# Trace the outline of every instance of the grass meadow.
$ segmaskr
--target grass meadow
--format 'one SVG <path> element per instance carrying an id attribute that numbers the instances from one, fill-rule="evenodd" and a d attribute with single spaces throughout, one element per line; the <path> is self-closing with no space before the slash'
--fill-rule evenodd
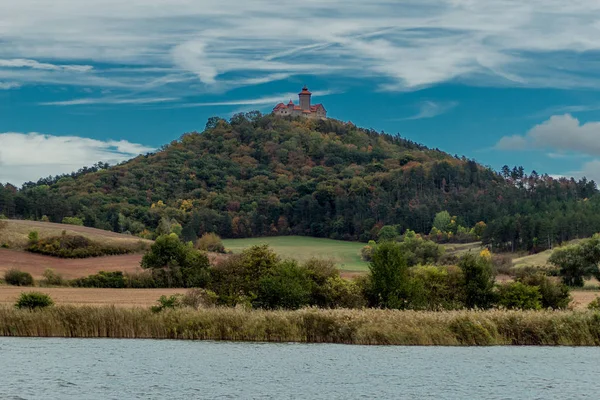
<path id="1" fill-rule="evenodd" d="M 235 253 L 239 253 L 245 249 L 254 245 L 267 244 L 282 258 L 294 259 L 302 262 L 312 258 L 322 258 L 334 260 L 340 270 L 351 271 L 368 271 L 368 263 L 361 259 L 360 252 L 365 243 L 351 242 L 330 239 L 296 236 L 279 236 L 277 237 L 271 237 L 240 239 L 227 239 L 223 240 L 226 249 L 230 250 Z"/>

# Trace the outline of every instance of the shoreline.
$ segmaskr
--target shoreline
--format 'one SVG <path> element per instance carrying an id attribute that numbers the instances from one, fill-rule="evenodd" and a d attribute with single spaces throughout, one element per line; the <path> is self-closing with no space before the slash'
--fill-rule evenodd
<path id="1" fill-rule="evenodd" d="M 11 337 L 127 338 L 293 343 L 331 343 L 365 345 L 456 346 L 526 345 L 533 346 L 600 346 L 600 313 L 591 311 L 513 311 L 501 310 L 479 311 L 405 311 L 372 309 L 356 310 L 337 309 L 331 310 L 310 308 L 293 311 L 246 310 L 237 308 L 178 309 L 155 313 L 143 308 L 122 308 L 111 306 L 59 306 L 37 311 L 19 310 L 12 307 L 0 306 L 0 336 Z"/>

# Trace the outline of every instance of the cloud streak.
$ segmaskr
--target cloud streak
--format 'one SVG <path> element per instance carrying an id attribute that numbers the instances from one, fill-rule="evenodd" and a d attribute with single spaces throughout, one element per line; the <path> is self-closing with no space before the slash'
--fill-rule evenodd
<path id="1" fill-rule="evenodd" d="M 139 98 L 117 98 L 105 97 L 103 98 L 84 98 L 61 101 L 45 102 L 39 103 L 40 105 L 51 106 L 63 106 L 86 105 L 103 105 L 108 104 L 129 105 L 153 104 L 177 101 L 179 99 L 174 97 L 158 98 L 147 98 L 143 97 Z"/>
<path id="2" fill-rule="evenodd" d="M 420 109 L 418 113 L 412 116 L 406 118 L 402 118 L 398 120 L 415 120 L 433 118 L 448 112 L 457 106 L 459 102 L 441 102 L 425 101 L 420 104 Z"/>
<path id="3" fill-rule="evenodd" d="M 10 81 L 22 84 L 59 82 L 82 86 L 94 81 L 97 85 L 118 86 L 130 92 L 158 79 L 160 86 L 191 92 L 189 86 L 163 78 L 175 72 L 196 80 L 204 91 L 265 83 L 297 75 L 343 76 L 378 80 L 381 89 L 397 91 L 414 90 L 449 81 L 457 81 L 475 85 L 578 88 L 600 87 L 595 60 L 587 55 L 600 50 L 597 19 L 600 3 L 588 1 L 533 0 L 526 2 L 511 0 L 425 0 L 373 1 L 339 0 L 288 2 L 226 0 L 194 2 L 187 0 L 134 0 L 127 2 L 104 0 L 83 3 L 76 0 L 56 0 L 51 7 L 38 7 L 38 0 L 0 3 L 0 14 L 3 18 L 0 35 L 5 40 L 0 48 L 0 80 L 9 68 L 12 74 Z M 128 73 L 123 66 L 145 69 L 157 68 L 141 76 Z"/>
<path id="4" fill-rule="evenodd" d="M 18 185 L 30 180 L 35 181 L 42 177 L 72 172 L 84 166 L 88 166 L 100 161 L 107 162 L 113 164 L 126 160 L 142 153 L 153 151 L 151 147 L 122 140 L 118 141 L 112 140 L 103 141 L 75 136 L 56 136 L 37 133 L 29 133 L 7 132 L 0 134 L 0 182 L 8 182 Z"/>

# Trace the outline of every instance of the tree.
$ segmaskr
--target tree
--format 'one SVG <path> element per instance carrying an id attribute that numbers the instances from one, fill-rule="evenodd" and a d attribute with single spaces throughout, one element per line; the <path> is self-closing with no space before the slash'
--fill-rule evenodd
<path id="1" fill-rule="evenodd" d="M 372 260 L 369 265 L 371 285 L 370 290 L 370 296 L 374 305 L 386 308 L 404 309 L 408 304 L 410 293 L 410 281 L 407 262 L 401 251 L 400 245 L 392 242 L 384 242 L 377 247 L 372 256 Z"/>
<path id="2" fill-rule="evenodd" d="M 594 235 L 591 239 L 587 239 L 579 244 L 570 245 L 555 249 L 549 259 L 549 262 L 560 268 L 559 273 L 566 285 L 574 287 L 582 287 L 584 284 L 584 279 L 588 279 L 592 277 L 600 278 L 600 271 L 598 267 L 600 260 L 600 235 Z"/>
<path id="3" fill-rule="evenodd" d="M 529 310 L 527 309 L 539 310 L 542 306 L 542 296 L 540 292 L 539 287 L 526 285 L 520 282 L 513 282 L 500 285 L 498 288 L 498 304 L 509 309 L 514 309 Z"/>
<path id="4" fill-rule="evenodd" d="M 388 241 L 395 241 L 398 237 L 398 233 L 395 227 L 394 226 L 386 225 L 381 228 L 378 233 L 377 236 L 379 242 Z"/>
<path id="5" fill-rule="evenodd" d="M 449 213 L 448 211 L 441 211 L 436 214 L 433 223 L 433 227 L 434 227 L 440 231 L 445 232 L 449 230 L 451 224 L 452 218 Z"/>
<path id="6" fill-rule="evenodd" d="M 259 279 L 257 297 L 252 303 L 259 307 L 271 309 L 281 308 L 288 309 L 296 309 L 309 304 L 311 299 L 312 283 L 308 275 L 308 271 L 300 266 L 294 261 L 286 261 L 279 264 L 265 275 Z"/>
<path id="7" fill-rule="evenodd" d="M 217 234 L 213 233 L 205 233 L 196 243 L 196 248 L 200 250 L 205 251 L 221 253 L 225 253 L 225 248 L 221 239 Z"/>
<path id="8" fill-rule="evenodd" d="M 469 308 L 481 308 L 486 309 L 492 307 L 494 300 L 494 295 L 493 291 L 495 278 L 494 278 L 491 260 L 488 256 L 489 252 L 478 256 L 468 253 L 461 258 L 458 264 L 463 273 L 465 285 L 465 305 Z"/>
<path id="9" fill-rule="evenodd" d="M 159 236 L 149 250 L 143 257 L 141 263 L 142 268 L 147 269 L 151 269 L 155 278 L 165 280 L 167 284 L 166 286 L 199 287 L 206 285 L 208 278 L 208 268 L 210 264 L 206 255 L 202 252 L 194 249 L 191 243 L 185 244 L 181 242 L 176 234 L 172 234 Z"/>

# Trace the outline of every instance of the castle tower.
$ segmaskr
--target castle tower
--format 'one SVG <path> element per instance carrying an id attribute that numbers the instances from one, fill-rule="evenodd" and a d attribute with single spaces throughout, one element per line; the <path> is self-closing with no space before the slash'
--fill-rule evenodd
<path id="1" fill-rule="evenodd" d="M 299 101 L 301 110 L 303 111 L 307 110 L 310 111 L 311 107 L 311 97 L 312 93 L 310 92 L 306 86 L 304 86 L 302 90 L 299 94 Z"/>

